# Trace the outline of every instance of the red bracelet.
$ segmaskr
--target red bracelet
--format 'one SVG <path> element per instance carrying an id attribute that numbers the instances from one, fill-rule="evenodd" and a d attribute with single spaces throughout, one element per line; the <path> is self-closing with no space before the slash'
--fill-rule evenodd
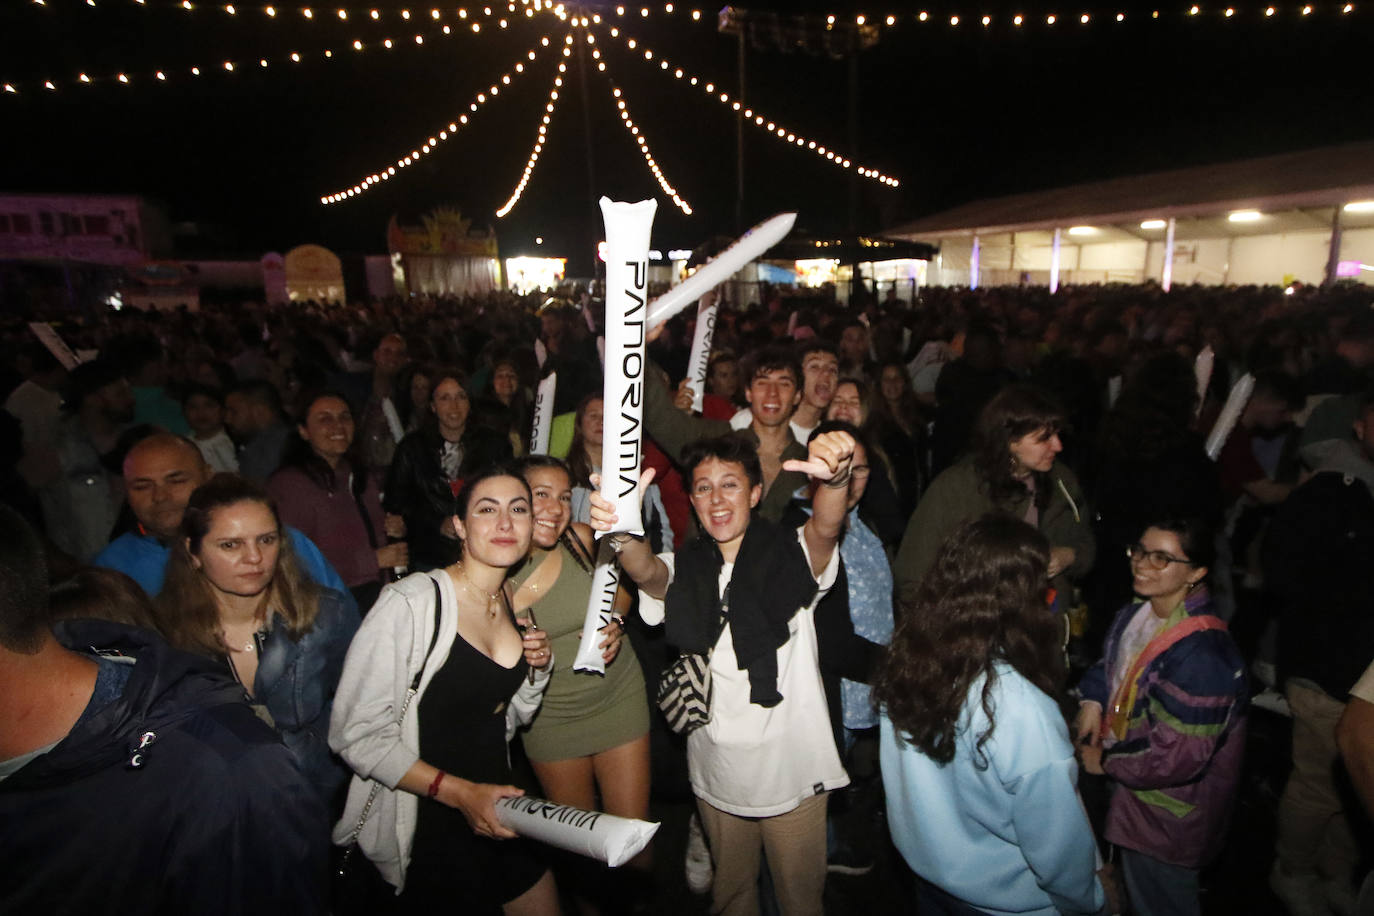
<path id="1" fill-rule="evenodd" d="M 436 798 L 441 783 L 446 774 L 443 770 L 439 770 L 427 791 L 427 797 L 431 799 Z"/>

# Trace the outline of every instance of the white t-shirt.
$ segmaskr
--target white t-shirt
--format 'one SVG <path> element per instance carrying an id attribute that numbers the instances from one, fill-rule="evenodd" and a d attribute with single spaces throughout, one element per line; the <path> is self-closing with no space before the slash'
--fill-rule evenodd
<path id="1" fill-rule="evenodd" d="M 738 410 L 731 418 L 730 423 L 733 430 L 743 430 L 749 428 L 752 424 L 753 418 L 752 411 L 746 407 Z M 807 427 L 801 425 L 794 420 L 789 420 L 789 425 L 796 441 L 805 446 L 815 426 Z"/>
<path id="2" fill-rule="evenodd" d="M 61 396 L 31 381 L 26 380 L 14 389 L 4 403 L 4 408 L 20 421 L 25 453 L 30 454 L 42 449 L 49 449 L 53 447 L 61 414 Z"/>
<path id="3" fill-rule="evenodd" d="M 221 428 L 215 435 L 207 439 L 192 438 L 207 463 L 217 472 L 224 472 L 235 473 L 239 470 L 236 447 L 225 429 Z"/>
<path id="4" fill-rule="evenodd" d="M 836 750 L 819 668 L 818 642 L 814 621 L 815 606 L 834 584 L 840 562 L 837 548 L 818 580 L 818 591 L 810 605 L 799 610 L 789 622 L 790 638 L 777 650 L 778 688 L 784 699 L 771 709 L 750 703 L 749 671 L 739 669 L 728 623 L 710 658 L 713 689 L 711 720 L 688 737 L 689 778 L 696 796 L 719 810 L 745 817 L 770 817 L 791 811 L 808 797 L 845 786 L 850 782 Z M 663 604 L 641 593 L 640 614 L 651 625 L 663 619 Z M 719 586 L 722 595 L 733 571 L 732 562 L 722 567 Z M 669 569 L 670 579 L 674 569 L 673 554 L 660 554 Z M 802 527 L 795 533 L 810 563 Z"/>

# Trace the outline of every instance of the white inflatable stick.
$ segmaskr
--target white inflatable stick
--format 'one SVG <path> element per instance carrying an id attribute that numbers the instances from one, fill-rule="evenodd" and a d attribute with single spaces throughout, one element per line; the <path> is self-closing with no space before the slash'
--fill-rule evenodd
<path id="1" fill-rule="evenodd" d="M 542 799 L 525 796 L 503 798 L 494 804 L 497 817 L 504 826 L 523 837 L 540 841 L 556 848 L 593 858 L 614 868 L 633 858 L 650 842 L 659 827 L 658 823 L 620 817 L 558 804 Z"/>
<path id="2" fill-rule="evenodd" d="M 1197 386 L 1198 405 L 1197 409 L 1198 415 L 1201 412 L 1212 374 L 1214 370 L 1215 354 L 1209 343 L 1196 355 L 1194 368 Z"/>
<path id="3" fill-rule="evenodd" d="M 702 412 L 713 334 L 718 306 L 714 300 L 709 302 L 704 296 L 698 305 L 696 326 L 688 364 L 688 383 L 693 395 L 693 410 L 698 413 Z"/>
<path id="4" fill-rule="evenodd" d="M 1253 392 L 1255 381 L 1253 374 L 1246 373 L 1234 386 L 1205 443 L 1205 449 L 1209 458 L 1215 461 L 1239 419 Z"/>
<path id="5" fill-rule="evenodd" d="M 658 326 L 757 258 L 787 235 L 795 223 L 797 213 L 791 212 L 779 214 L 757 225 L 717 256 L 696 270 L 694 274 L 656 299 L 649 312 L 649 328 Z"/>
<path id="6" fill-rule="evenodd" d="M 85 361 L 76 355 L 49 322 L 29 322 L 30 329 L 50 353 L 66 369 L 70 371 Z"/>
<path id="7" fill-rule="evenodd" d="M 600 645 L 604 638 L 602 631 L 611 622 L 620 575 L 615 551 L 610 541 L 604 539 L 600 542 L 578 650 L 573 665 L 574 670 L 605 674 L 605 666 Z"/>
<path id="8" fill-rule="evenodd" d="M 657 201 L 649 200 L 634 203 L 614 202 L 604 197 L 600 201 L 606 232 L 606 301 L 603 388 L 604 423 L 601 462 L 601 495 L 614 505 L 618 520 L 611 532 L 643 533 L 638 485 L 643 430 L 642 419 L 647 318 L 649 241 Z"/>
<path id="9" fill-rule="evenodd" d="M 533 414 L 533 422 L 531 436 L 530 453 L 536 455 L 546 455 L 548 451 L 553 417 L 553 409 L 557 378 L 557 372 L 552 372 L 537 385 Z"/>

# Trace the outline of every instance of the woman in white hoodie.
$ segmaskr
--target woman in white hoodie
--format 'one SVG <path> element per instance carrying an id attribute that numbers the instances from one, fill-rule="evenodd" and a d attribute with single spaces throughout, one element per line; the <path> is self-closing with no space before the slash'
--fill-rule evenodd
<path id="1" fill-rule="evenodd" d="M 559 912 L 553 877 L 532 848 L 499 823 L 493 805 L 502 798 L 524 794 L 512 785 L 506 744 L 515 727 L 529 720 L 538 706 L 553 663 L 547 636 L 531 626 L 522 637 L 511 609 L 506 573 L 529 553 L 532 527 L 530 492 L 522 477 L 507 469 L 494 468 L 472 477 L 459 495 L 454 527 L 463 543 L 460 561 L 445 569 L 411 576 L 386 588 L 349 649 L 331 723 L 330 743 L 355 772 L 345 812 L 334 832 L 335 842 L 347 843 L 356 831 L 359 847 L 400 894 L 406 910 L 433 911 L 462 899 L 465 912 L 502 912 L 508 916 Z"/>

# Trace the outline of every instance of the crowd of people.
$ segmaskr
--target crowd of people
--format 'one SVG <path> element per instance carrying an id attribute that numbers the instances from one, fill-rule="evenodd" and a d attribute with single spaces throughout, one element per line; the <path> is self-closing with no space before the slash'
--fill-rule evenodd
<path id="1" fill-rule="evenodd" d="M 695 322 L 690 309 L 652 335 L 643 403 L 643 536 L 616 532 L 616 506 L 602 497 L 601 307 L 591 293 L 270 307 L 249 304 L 163 312 L 0 316 L 0 631 L 0 909 L 7 911 L 426 912 L 441 906 L 510 914 L 655 912 L 654 845 L 617 870 L 515 835 L 497 807 L 518 794 L 642 821 L 665 790 L 691 791 L 684 880 L 717 914 L 820 914 L 827 875 L 870 871 L 876 830 L 891 837 L 921 914 L 1200 913 L 1210 865 L 1228 842 L 1254 712 L 1291 718 L 1293 766 L 1280 800 L 1269 886 L 1291 916 L 1374 912 L 1359 835 L 1374 788 L 1374 312 L 1365 286 L 1316 288 L 1122 287 L 923 289 L 917 301 L 862 296 L 846 307 L 762 288 L 754 305 L 720 304 L 701 399 L 686 377 Z M 575 670 L 596 568 L 612 557 L 622 574 L 595 647 L 604 675 Z M 667 684 L 685 665 L 709 684 L 702 709 L 660 714 Z M 536 386 L 557 372 L 547 450 L 531 452 Z M 29 327 L 43 318 L 85 360 L 68 369 Z"/>

